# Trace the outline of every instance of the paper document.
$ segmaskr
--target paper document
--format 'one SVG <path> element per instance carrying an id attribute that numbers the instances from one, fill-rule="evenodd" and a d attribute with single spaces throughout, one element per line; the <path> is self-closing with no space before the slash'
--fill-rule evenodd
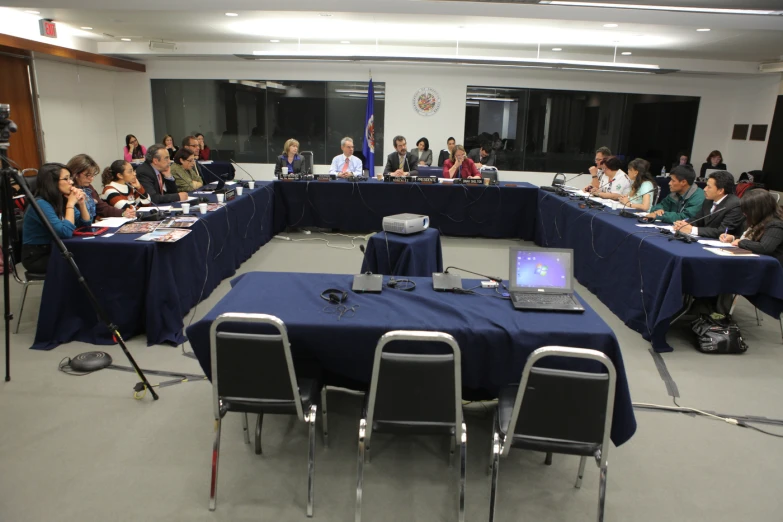
<path id="1" fill-rule="evenodd" d="M 120 227 L 126 223 L 133 220 L 131 218 L 117 217 L 113 217 L 111 218 L 105 218 L 90 225 L 94 228 L 102 228 L 106 227 L 111 228 L 115 228 Z"/>
<path id="2" fill-rule="evenodd" d="M 171 205 L 163 206 L 161 205 L 156 207 L 154 206 L 137 208 L 137 213 L 140 212 L 149 212 L 153 210 L 154 209 L 156 209 L 160 211 L 170 211 L 172 207 Z"/>
<path id="3" fill-rule="evenodd" d="M 203 160 L 205 161 L 200 161 L 197 163 L 204 165 L 209 165 L 213 163 L 213 161 L 211 160 Z"/>
<path id="4" fill-rule="evenodd" d="M 703 239 L 698 241 L 698 243 L 708 246 L 712 247 L 723 248 L 737 248 L 730 243 L 724 243 L 720 241 L 716 240 L 707 240 Z"/>
<path id="5" fill-rule="evenodd" d="M 716 248 L 704 247 L 704 250 L 706 250 L 722 256 L 735 257 L 759 257 L 758 255 L 746 250 L 737 248 L 733 249 Z"/>
<path id="6" fill-rule="evenodd" d="M 673 229 L 672 225 L 647 224 L 638 224 L 635 226 L 646 228 L 655 228 L 663 230 L 673 231 Z"/>

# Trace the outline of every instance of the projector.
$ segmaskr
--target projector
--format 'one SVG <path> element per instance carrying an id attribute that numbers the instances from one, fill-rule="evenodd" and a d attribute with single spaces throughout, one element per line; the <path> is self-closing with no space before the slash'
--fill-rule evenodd
<path id="1" fill-rule="evenodd" d="M 405 235 L 417 233 L 426 230 L 429 226 L 429 218 L 428 216 L 406 213 L 383 217 L 382 227 L 384 231 Z"/>

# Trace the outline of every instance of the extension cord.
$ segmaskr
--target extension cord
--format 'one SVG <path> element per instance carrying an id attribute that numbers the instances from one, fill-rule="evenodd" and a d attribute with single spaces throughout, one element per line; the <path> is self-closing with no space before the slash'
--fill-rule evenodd
<path id="1" fill-rule="evenodd" d="M 274 239 L 284 240 L 287 241 L 291 241 L 291 238 L 286 236 L 283 236 L 277 235 L 273 237 L 275 238 Z"/>

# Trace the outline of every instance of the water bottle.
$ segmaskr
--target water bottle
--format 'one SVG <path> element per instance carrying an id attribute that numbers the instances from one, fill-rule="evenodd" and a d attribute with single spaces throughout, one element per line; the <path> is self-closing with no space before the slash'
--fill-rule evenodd
<path id="1" fill-rule="evenodd" d="M 664 167 L 666 166 L 662 167 L 661 174 L 662 177 L 666 177 L 667 175 L 666 168 Z"/>

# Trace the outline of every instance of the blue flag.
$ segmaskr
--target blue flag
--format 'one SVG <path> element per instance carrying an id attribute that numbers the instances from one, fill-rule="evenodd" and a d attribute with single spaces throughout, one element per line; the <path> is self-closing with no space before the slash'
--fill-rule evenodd
<path id="1" fill-rule="evenodd" d="M 368 93 L 366 111 L 365 125 L 362 151 L 366 161 L 365 166 L 370 171 L 370 177 L 374 177 L 374 168 L 375 164 L 374 159 L 375 141 L 374 118 L 374 91 L 372 79 L 369 80 Z"/>

